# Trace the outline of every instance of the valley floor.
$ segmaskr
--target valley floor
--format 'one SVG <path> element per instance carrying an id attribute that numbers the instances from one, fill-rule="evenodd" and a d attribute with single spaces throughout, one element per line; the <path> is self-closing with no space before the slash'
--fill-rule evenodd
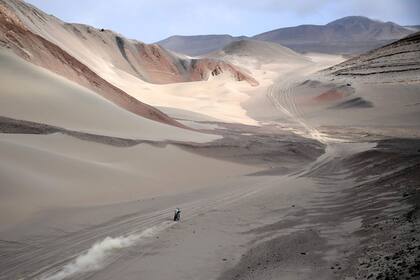
<path id="1" fill-rule="evenodd" d="M 419 235 L 419 191 L 420 141 L 405 139 L 372 140 L 361 134 L 350 141 L 319 144 L 282 132 L 282 150 L 291 152 L 272 159 L 266 156 L 273 151 L 262 148 L 272 145 L 273 127 L 261 128 L 238 126 L 226 139 L 237 137 L 237 142 L 204 147 L 187 146 L 182 148 L 202 155 L 209 154 L 218 155 L 225 161 L 252 159 L 254 165 L 260 156 L 260 171 L 227 177 L 222 181 L 211 183 L 209 187 L 129 202 L 101 206 L 60 208 L 43 212 L 19 226 L 1 233 L 1 279 L 156 279 L 372 279 L 416 279 L 419 275 L 420 240 Z M 174 207 L 182 208 L 182 219 L 180 223 L 170 222 Z M 252 140 L 241 140 L 240 133 L 250 134 Z M 308 155 L 305 159 L 298 151 L 305 147 Z M 274 166 L 276 162 L 289 168 L 281 169 Z M 273 166 L 263 168 L 268 160 Z M 259 146 L 256 150 L 249 142 Z M 232 146 L 238 147 L 232 154 Z"/>

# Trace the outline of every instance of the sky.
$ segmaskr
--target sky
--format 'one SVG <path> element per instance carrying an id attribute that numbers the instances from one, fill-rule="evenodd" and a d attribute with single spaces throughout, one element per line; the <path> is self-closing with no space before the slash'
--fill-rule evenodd
<path id="1" fill-rule="evenodd" d="M 26 0 L 30 3 L 50 14 L 54 15 L 67 22 L 88 24 L 98 28 L 106 28 L 120 33 L 127 37 L 150 43 L 158 41 L 173 35 L 230 34 L 235 36 L 242 35 L 250 36 L 278 28 L 303 24 L 324 24 L 344 16 L 355 15 L 366 16 L 376 20 L 391 21 L 403 25 L 420 25 L 420 0 L 212 0 L 208 1 L 198 0 L 109 0 L 105 1 L 91 0 Z"/>

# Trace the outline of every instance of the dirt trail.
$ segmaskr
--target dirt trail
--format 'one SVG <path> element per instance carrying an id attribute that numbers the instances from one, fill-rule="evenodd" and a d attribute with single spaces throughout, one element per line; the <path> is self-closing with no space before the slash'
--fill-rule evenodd
<path id="1" fill-rule="evenodd" d="M 153 241 L 153 237 L 175 225 L 171 220 L 172 214 L 175 207 L 180 207 L 182 211 L 182 222 L 186 222 L 191 219 L 204 214 L 214 209 L 223 208 L 254 195 L 258 192 L 263 190 L 260 185 L 250 185 L 239 188 L 228 188 L 209 193 L 204 196 L 195 197 L 194 199 L 177 197 L 173 199 L 171 207 L 149 212 L 142 210 L 132 214 L 112 219 L 105 223 L 85 228 L 79 231 L 59 234 L 55 238 L 51 236 L 44 236 L 32 237 L 24 242 L 0 242 L 2 250 L 2 256 L 0 265 L 2 269 L 0 279 L 18 279 L 22 277 L 26 279 L 64 279 L 76 277 L 75 279 L 86 279 L 102 268 L 111 264 L 126 254 L 125 248 L 137 245 L 143 245 L 149 241 Z M 112 245 L 110 249 L 106 247 L 94 253 L 91 260 L 84 264 L 80 264 L 80 260 L 87 255 L 98 244 L 106 242 L 111 236 L 113 240 L 131 240 L 128 245 L 124 247 L 124 242 Z"/>

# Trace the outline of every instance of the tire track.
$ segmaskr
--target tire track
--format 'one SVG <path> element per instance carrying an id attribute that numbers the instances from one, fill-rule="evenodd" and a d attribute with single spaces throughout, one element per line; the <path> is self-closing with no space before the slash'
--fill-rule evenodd
<path id="1" fill-rule="evenodd" d="M 4 245 L 8 247 L 7 252 L 2 254 L 2 265 L 3 269 L 0 274 L 0 279 L 45 279 L 50 276 L 60 272 L 65 266 L 84 254 L 96 243 L 108 237 L 122 237 L 133 236 L 140 233 L 148 228 L 157 227 L 169 221 L 171 217 L 174 207 L 175 206 L 145 214 L 140 213 L 136 213 L 113 219 L 103 224 L 93 226 L 76 232 L 68 233 L 51 240 L 47 238 L 43 241 L 39 241 L 36 245 L 28 244 L 13 244 L 12 250 L 10 243 L 0 243 L 0 251 Z M 188 220 L 215 208 L 225 207 L 260 192 L 263 188 L 258 185 L 249 187 L 244 187 L 236 190 L 215 195 L 210 198 L 200 199 L 177 205 L 184 210 L 183 220 Z M 118 252 L 114 252 L 106 261 L 105 265 L 109 265 L 125 255 L 125 249 Z M 82 275 L 78 275 L 78 279 L 83 279 Z"/>
<path id="2" fill-rule="evenodd" d="M 325 144 L 337 142 L 343 142 L 343 140 L 330 137 L 317 129 L 306 121 L 305 120 L 301 111 L 296 101 L 296 93 L 294 89 L 303 82 L 302 76 L 295 74 L 304 70 L 305 69 L 298 69 L 286 74 L 275 81 L 267 90 L 267 96 L 276 109 L 277 109 L 287 116 L 291 122 L 298 125 L 302 129 L 294 131 L 299 135 L 313 139 Z"/>

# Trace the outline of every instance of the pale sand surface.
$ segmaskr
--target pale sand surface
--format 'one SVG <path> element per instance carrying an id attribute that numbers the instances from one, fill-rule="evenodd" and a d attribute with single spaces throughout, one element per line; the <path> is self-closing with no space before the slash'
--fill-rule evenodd
<path id="1" fill-rule="evenodd" d="M 379 77 L 373 77 L 370 81 L 346 78 L 339 79 L 321 73 L 311 74 L 310 66 L 303 71 L 293 71 L 277 80 L 269 90 L 268 100 L 261 97 L 252 98 L 245 105 L 248 110 L 249 115 L 261 121 L 269 122 L 274 119 L 280 120 L 288 124 L 301 134 L 311 134 L 313 129 L 321 129 L 325 126 L 342 128 L 361 127 L 383 136 L 406 137 L 418 135 L 420 112 L 420 100 L 419 91 L 420 83 L 416 82 L 404 81 L 389 83 L 380 83 Z M 334 98 L 320 98 L 330 91 L 338 93 Z"/>
<path id="2" fill-rule="evenodd" d="M 2 235 L 10 240 L 18 240 L 17 244 L 2 244 L 8 248 L 16 248 L 19 262 L 36 279 L 135 279 L 140 276 L 149 279 L 247 279 L 251 277 L 261 279 L 341 279 L 359 267 L 351 263 L 355 255 L 363 257 L 366 252 L 360 240 L 371 237 L 370 231 L 380 233 L 379 227 L 389 227 L 390 232 L 397 229 L 388 222 L 388 217 L 380 214 L 385 211 L 392 217 L 410 210 L 410 203 L 401 198 L 407 185 L 398 181 L 412 177 L 408 171 L 419 158 L 404 158 L 404 153 L 396 154 L 392 161 L 387 160 L 387 152 L 369 155 L 375 144 L 365 143 L 331 143 L 325 154 L 293 176 L 239 176 L 212 183 L 212 187 L 182 194 L 145 199 L 135 202 L 84 208 L 59 208 L 52 212 L 45 212 Z M 386 248 L 407 243 L 407 236 L 414 237 L 409 221 L 393 222 L 405 234 L 391 243 L 385 243 Z M 363 168 L 373 159 L 382 163 L 373 167 L 383 175 L 365 181 L 372 175 Z M 181 224 L 170 222 L 172 211 L 178 205 L 183 211 Z M 10 264 L 2 271 L 9 276 L 19 270 L 10 256 Z M 400 161 L 402 176 L 394 174 L 392 162 Z M 33 248 L 20 251 L 21 245 L 38 244 Z M 39 234 L 34 240 L 28 234 L 28 229 Z M 364 183 L 355 191 L 354 180 Z M 398 186 L 391 190 L 385 182 L 394 183 Z M 68 261 L 63 261 L 71 254 L 76 254 Z M 95 242 L 98 246 L 86 252 Z M 382 247 L 371 249 L 373 254 Z M 361 196 L 358 200 L 354 202 L 354 196 Z M 359 273 L 365 273 L 363 268 L 359 268 Z"/>
<path id="3" fill-rule="evenodd" d="M 356 126 L 360 124 L 373 127 L 378 126 L 385 126 L 394 127 L 403 126 L 407 127 L 419 125 L 420 109 L 419 83 L 384 84 L 373 84 L 351 83 L 356 92 L 346 99 L 331 103 L 323 104 L 319 107 L 324 107 L 322 114 L 312 113 L 307 117 L 310 121 L 313 117 L 315 124 L 317 121 L 319 125 L 345 125 Z M 355 106 L 351 108 L 341 108 L 336 104 L 340 104 L 349 99 L 360 98 L 372 105 L 368 107 L 360 106 L 362 107 Z M 303 108 L 303 114 L 305 114 L 305 107 Z M 324 105 L 329 108 L 326 111 Z"/>
<path id="4" fill-rule="evenodd" d="M 153 106 L 164 107 L 173 107 L 207 115 L 225 122 L 238 122 L 248 124 L 257 124 L 254 120 L 248 117 L 245 110 L 239 104 L 249 98 L 246 91 L 254 88 L 247 83 L 232 81 L 230 74 L 223 74 L 216 77 L 212 77 L 209 81 L 182 83 L 162 85 L 158 85 L 148 84 L 126 73 L 121 72 L 119 75 L 107 76 L 108 80 L 132 96 Z"/>
<path id="5" fill-rule="evenodd" d="M 295 84 L 304 82 L 307 78 L 318 71 L 335 64 L 342 62 L 344 58 L 336 55 L 314 54 L 307 54 L 307 58 L 312 62 L 288 64 L 284 65 L 272 64 L 265 65 L 266 70 L 264 72 L 268 76 L 264 84 L 256 94 L 250 94 L 250 98 L 241 104 L 247 111 L 247 115 L 263 124 L 272 123 L 284 124 L 289 127 L 293 127 L 297 124 L 299 130 L 307 130 L 302 125 L 296 122 L 293 116 L 275 104 L 276 96 L 279 87 L 290 94 L 290 90 Z"/>
<path id="6" fill-rule="evenodd" d="M 158 123 L 135 115 L 113 104 L 89 90 L 38 67 L 34 66 L 3 50 L 0 53 L 0 78 L 1 96 L 0 111 L 2 116 L 54 125 L 72 130 L 119 137 L 133 138 L 151 140 L 163 140 L 168 139 L 181 141 L 204 142 L 210 141 L 220 138 L 217 136 L 205 134 Z"/>
<path id="7" fill-rule="evenodd" d="M 148 84 L 126 73 L 120 72 L 118 76 L 113 75 L 106 77 L 113 83 L 131 95 L 149 104 L 159 107 L 172 107 L 197 113 L 206 115 L 224 122 L 236 122 L 253 125 L 259 124 L 248 113 L 243 104 L 248 102 L 252 99 L 266 99 L 265 94 L 268 88 L 278 76 L 287 75 L 292 72 L 301 73 L 304 69 L 305 73 L 315 72 L 326 67 L 336 64 L 343 60 L 341 56 L 327 55 L 311 54 L 306 57 L 302 56 L 295 60 L 289 58 L 271 63 L 266 63 L 262 64 L 249 57 L 232 57 L 229 61 L 248 70 L 255 79 L 259 82 L 259 86 L 253 87 L 245 82 L 234 82 L 228 74 L 215 77 L 207 81 L 161 85 L 156 85 Z M 257 109 L 265 110 L 266 107 L 262 108 L 256 105 Z"/>
<path id="8" fill-rule="evenodd" d="M 146 144 L 125 148 L 116 147 L 84 141 L 60 134 L 44 135 L 22 135 L 2 134 L 0 138 L 1 157 L 0 161 L 3 185 L 0 197 L 2 227 L 9 225 L 39 210 L 52 207 L 81 206 L 104 204 L 121 201 L 127 201 L 138 198 L 177 193 L 204 187 L 215 181 L 248 173 L 257 172 L 258 168 L 231 163 L 195 155 L 170 145 L 163 147 L 156 147 Z"/>
<path id="9" fill-rule="evenodd" d="M 160 110 L 173 118 L 181 120 L 190 120 L 205 122 L 221 122 L 220 120 L 211 117 L 202 113 L 199 113 L 193 112 L 189 110 L 185 110 L 177 108 L 171 107 L 163 107 L 155 106 Z"/>

